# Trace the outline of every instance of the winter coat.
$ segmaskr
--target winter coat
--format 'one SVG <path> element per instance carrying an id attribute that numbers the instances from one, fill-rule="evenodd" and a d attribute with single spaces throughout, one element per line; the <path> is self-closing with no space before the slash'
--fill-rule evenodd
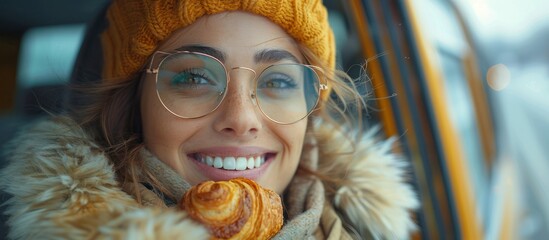
<path id="1" fill-rule="evenodd" d="M 9 161 L 8 166 L 2 170 L 0 177 L 0 188 L 10 196 L 6 204 L 6 212 L 9 216 L 8 225 L 10 229 L 8 237 L 15 239 L 198 239 L 207 237 L 206 229 L 188 218 L 185 212 L 166 205 L 161 197 L 145 188 L 141 194 L 142 202 L 138 203 L 132 195 L 128 194 L 118 181 L 112 165 L 106 154 L 83 129 L 67 118 L 51 118 L 39 121 L 26 128 L 4 148 L 4 153 Z M 366 237 L 397 239 L 407 238 L 414 227 L 410 212 L 419 206 L 411 186 L 406 183 L 406 162 L 398 155 L 390 152 L 392 141 L 376 142 L 372 130 L 357 143 L 354 153 L 325 160 L 323 152 L 333 148 L 349 148 L 337 133 L 330 139 L 318 142 L 318 172 L 337 176 L 343 181 L 336 183 L 324 182 L 318 179 L 308 183 L 309 195 L 315 195 L 321 207 L 318 216 L 301 218 L 314 225 L 313 231 L 307 231 L 305 238 L 328 239 L 344 239 Z M 278 239 L 304 238 L 293 233 L 300 232 L 300 221 L 292 227 L 292 221 L 287 221 Z M 318 132 L 331 131 L 317 124 Z M 289 191 L 303 192 L 302 188 L 295 187 Z M 348 163 L 345 168 L 336 166 L 342 162 Z M 297 179 L 290 186 L 300 186 Z M 291 199 L 284 203 L 291 206 Z"/>

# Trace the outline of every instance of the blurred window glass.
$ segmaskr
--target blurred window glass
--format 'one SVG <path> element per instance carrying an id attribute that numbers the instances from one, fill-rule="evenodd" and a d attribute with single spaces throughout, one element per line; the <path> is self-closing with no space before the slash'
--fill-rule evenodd
<path id="1" fill-rule="evenodd" d="M 460 137 L 461 143 L 465 151 L 464 156 L 470 171 L 469 175 L 473 181 L 476 196 L 480 206 L 479 210 L 485 209 L 485 203 L 488 193 L 488 174 L 483 156 L 482 148 L 472 98 L 461 59 L 442 50 L 439 50 L 439 56 L 441 60 L 442 70 L 445 77 L 445 88 L 447 103 L 452 108 L 448 110 L 451 119 Z"/>
<path id="2" fill-rule="evenodd" d="M 18 89 L 24 89 L 35 86 L 53 84 L 65 83 L 70 77 L 71 71 L 84 35 L 85 25 L 66 25 L 62 26 L 58 26 L 34 28 L 25 33 L 22 40 L 21 49 L 17 72 Z"/>

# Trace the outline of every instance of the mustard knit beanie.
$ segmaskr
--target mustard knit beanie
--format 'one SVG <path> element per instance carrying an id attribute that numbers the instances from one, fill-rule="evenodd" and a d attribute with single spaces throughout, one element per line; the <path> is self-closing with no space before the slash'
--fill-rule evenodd
<path id="1" fill-rule="evenodd" d="M 204 15 L 210 15 L 222 12 L 239 10 L 248 12 L 266 17 L 281 27 L 298 42 L 305 45 L 325 64 L 332 69 L 335 67 L 335 46 L 333 33 L 328 22 L 327 10 L 322 4 L 322 0 L 114 0 L 107 12 L 108 26 L 102 34 L 101 39 L 103 50 L 103 78 L 112 81 L 122 81 L 126 80 L 140 69 L 162 41 L 169 37 L 171 33 L 181 28 L 188 26 Z"/>

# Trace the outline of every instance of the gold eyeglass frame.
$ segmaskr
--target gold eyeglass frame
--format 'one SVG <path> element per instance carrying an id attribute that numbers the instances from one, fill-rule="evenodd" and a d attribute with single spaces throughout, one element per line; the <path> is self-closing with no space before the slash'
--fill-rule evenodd
<path id="1" fill-rule="evenodd" d="M 203 117 L 217 110 L 224 100 L 228 91 L 230 79 L 230 73 L 225 64 L 215 57 L 205 53 L 189 51 L 177 51 L 171 52 L 157 51 L 152 55 L 149 66 L 146 70 L 146 74 L 155 74 L 155 83 L 156 95 L 163 106 L 167 111 L 176 116 L 183 119 L 195 119 Z M 222 66 L 226 76 L 226 85 L 221 99 L 215 108 L 206 113 L 196 117 L 186 117 L 176 113 L 167 107 L 161 97 L 157 86 L 158 84 L 158 75 L 159 69 L 162 64 L 167 58 L 176 54 L 183 54 L 181 53 L 200 55 L 214 60 Z M 285 65 L 283 64 L 277 64 L 271 65 L 262 70 L 259 75 L 258 75 L 256 71 L 251 68 L 240 66 L 231 68 L 230 71 L 239 69 L 250 71 L 253 73 L 254 86 L 250 97 L 252 98 L 254 103 L 259 109 L 263 116 L 267 117 L 269 120 L 282 125 L 289 125 L 300 121 L 308 117 L 311 113 L 315 111 L 321 98 L 321 92 L 328 89 L 326 82 L 323 83 L 317 71 L 321 71 L 318 66 L 296 63 L 296 65 L 300 65 L 312 69 L 319 82 L 319 86 L 317 90 L 318 96 L 314 105 L 308 113 L 300 119 L 287 123 L 275 120 L 265 113 L 261 106 L 256 96 L 257 86 L 257 76 L 260 76 L 268 69 L 277 65 Z M 155 57 L 160 54 L 164 55 L 156 65 L 154 66 Z"/>

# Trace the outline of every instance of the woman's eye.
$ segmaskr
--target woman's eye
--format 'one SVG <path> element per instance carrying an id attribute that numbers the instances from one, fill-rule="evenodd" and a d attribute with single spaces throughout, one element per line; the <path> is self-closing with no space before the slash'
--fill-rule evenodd
<path id="1" fill-rule="evenodd" d="M 284 74 L 272 74 L 263 79 L 262 80 L 258 86 L 259 88 L 276 89 L 293 89 L 297 87 L 297 85 L 294 79 Z"/>
<path id="2" fill-rule="evenodd" d="M 198 87 L 201 85 L 213 84 L 213 80 L 212 82 L 204 73 L 202 73 L 195 71 L 190 70 L 186 70 L 177 74 L 172 78 L 171 85 L 181 87 Z"/>

